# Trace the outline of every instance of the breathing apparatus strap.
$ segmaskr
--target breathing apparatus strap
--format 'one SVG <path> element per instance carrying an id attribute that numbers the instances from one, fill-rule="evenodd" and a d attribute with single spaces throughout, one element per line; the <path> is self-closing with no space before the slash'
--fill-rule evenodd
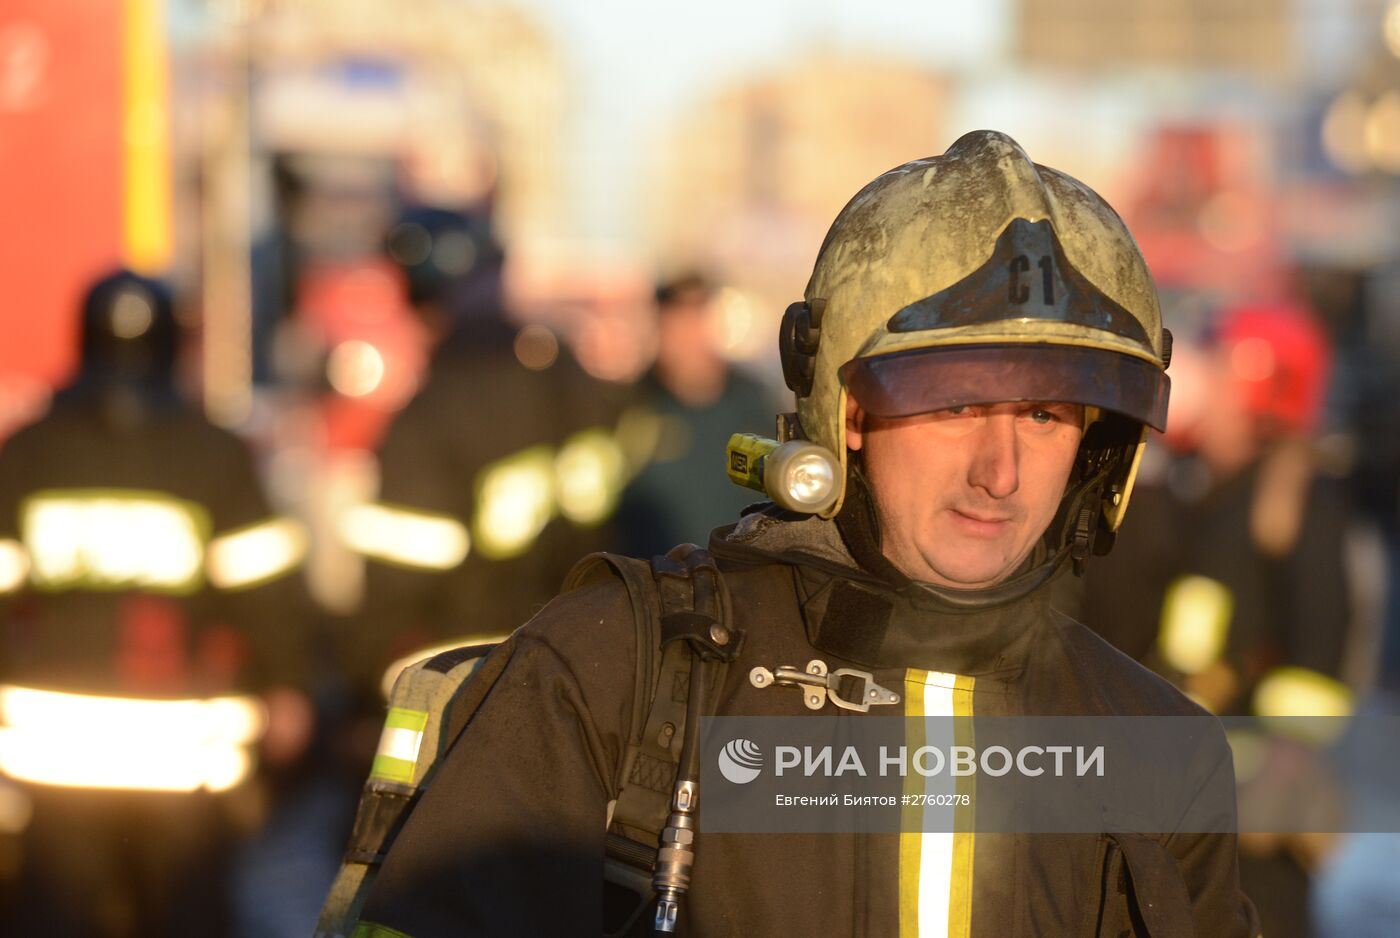
<path id="1" fill-rule="evenodd" d="M 672 925 L 689 877 L 698 793 L 698 718 L 712 704 L 728 663 L 736 657 L 744 635 L 733 627 L 728 595 L 716 564 L 708 552 L 693 545 L 683 545 L 663 556 L 653 557 L 650 568 L 655 606 L 645 622 L 650 636 L 648 648 L 660 648 L 660 662 L 640 730 L 634 732 L 624 755 L 617 799 L 612 807 L 606 850 L 605 877 L 609 883 L 627 888 L 641 899 L 619 926 L 610 922 L 609 935 L 635 934 L 643 915 L 660 895 Z M 638 678 L 639 695 L 646 685 Z"/>

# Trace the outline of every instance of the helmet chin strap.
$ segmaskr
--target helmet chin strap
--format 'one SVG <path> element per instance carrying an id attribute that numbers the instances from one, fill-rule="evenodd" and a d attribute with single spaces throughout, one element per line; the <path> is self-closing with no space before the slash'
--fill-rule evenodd
<path id="1" fill-rule="evenodd" d="M 1045 540 L 1055 537 L 1053 543 L 1061 552 L 1068 552 L 1076 576 L 1083 576 L 1098 537 L 1113 538 L 1112 534 L 1101 530 L 1100 519 L 1103 509 L 1103 491 L 1116 465 L 1111 461 L 1094 470 L 1091 474 L 1077 483 L 1071 483 L 1062 499 L 1060 509 L 1048 529 Z"/>
<path id="2" fill-rule="evenodd" d="M 1116 499 L 1123 484 L 1122 474 L 1132 466 L 1136 444 L 1133 440 L 1141 436 L 1141 425 L 1100 411 L 1099 419 L 1087 426 L 1067 488 L 1056 516 L 1047 530 L 1047 538 L 1053 535 L 1052 547 L 1069 550 L 1076 575 L 1083 576 L 1090 556 L 1107 554 L 1114 544 L 1116 533 L 1104 518 L 1106 493 L 1113 491 Z"/>

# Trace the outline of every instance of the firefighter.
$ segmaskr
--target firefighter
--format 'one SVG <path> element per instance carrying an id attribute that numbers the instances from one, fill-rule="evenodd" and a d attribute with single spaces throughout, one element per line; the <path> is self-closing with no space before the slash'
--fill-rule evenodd
<path id="1" fill-rule="evenodd" d="M 1179 692 L 1049 605 L 1050 583 L 1108 547 L 1124 517 L 1146 429 L 1165 422 L 1167 346 L 1153 284 L 1131 237 L 1110 207 L 1080 182 L 1032 162 L 1013 139 L 981 130 L 959 139 L 945 155 L 907 163 L 873 180 L 839 214 L 819 253 L 804 301 L 789 307 L 782 332 L 783 367 L 798 408 L 783 421 L 791 450 L 762 448 L 764 486 L 778 501 L 712 533 L 709 549 L 722 572 L 730 626 L 690 636 L 696 658 L 732 656 L 716 687 L 687 692 L 709 715 L 815 717 L 824 711 L 852 730 L 876 715 L 1201 715 Z M 361 935 L 595 934 L 601 913 L 599 858 L 632 786 L 648 784 L 642 761 L 623 773 L 641 647 L 627 588 L 606 579 L 562 595 L 480 666 L 495 677 L 397 838 L 364 908 Z M 705 833 L 705 794 L 678 780 L 656 865 L 657 932 L 699 935 L 838 934 L 842 935 L 1191 934 L 1253 938 L 1258 932 L 1252 907 L 1239 889 L 1233 834 L 1027 834 L 976 831 L 824 834 Z M 661 634 L 692 627 L 696 615 L 664 616 Z M 740 475 L 753 465 L 740 444 L 729 466 Z M 1224 747 L 1218 726 L 1202 748 Z M 853 697 L 836 676 L 865 688 Z M 656 700 L 675 699 L 668 681 Z"/>
<path id="2" fill-rule="evenodd" d="M 177 393 L 175 377 L 179 335 L 170 295 L 163 283 L 120 270 L 95 283 L 82 309 L 80 369 L 71 384 L 57 391 L 48 414 L 12 437 L 0 452 L 0 558 L 4 558 L 0 616 L 0 773 L 24 785 L 34 803 L 26 835 L 17 916 L 6 932 L 101 936 L 219 934 L 225 910 L 221 869 L 227 832 L 225 792 L 244 791 L 261 747 L 266 760 L 286 763 L 306 744 L 313 718 L 304 693 L 301 592 L 292 578 L 306 545 L 300 525 L 270 512 L 245 444 L 208 422 Z"/>
<path id="3" fill-rule="evenodd" d="M 615 435 L 617 412 L 606 391 L 582 372 L 552 332 L 539 324 L 522 328 L 510 322 L 503 293 L 503 253 L 486 218 L 438 208 L 416 208 L 405 213 L 387 234 L 387 251 L 403 272 L 408 300 L 436 344 L 426 383 L 393 422 L 378 453 L 380 484 L 377 500 L 350 507 L 340 525 L 346 544 L 369 561 L 364 602 L 358 615 L 350 667 L 367 687 L 388 686 L 399 665 L 425 656 L 432 646 L 503 636 L 528 619 L 556 590 L 575 559 L 600 545 L 626 474 L 625 458 Z"/>

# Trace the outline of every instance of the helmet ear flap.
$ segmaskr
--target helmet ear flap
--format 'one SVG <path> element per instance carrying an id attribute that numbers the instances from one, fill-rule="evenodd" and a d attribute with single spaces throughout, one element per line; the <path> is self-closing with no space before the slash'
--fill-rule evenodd
<path id="1" fill-rule="evenodd" d="M 815 371 L 815 359 L 820 341 L 820 328 L 826 300 L 817 299 L 810 302 L 801 301 L 790 304 L 785 311 L 780 327 L 779 341 L 781 361 L 785 383 L 799 397 L 805 397 L 811 394 Z"/>

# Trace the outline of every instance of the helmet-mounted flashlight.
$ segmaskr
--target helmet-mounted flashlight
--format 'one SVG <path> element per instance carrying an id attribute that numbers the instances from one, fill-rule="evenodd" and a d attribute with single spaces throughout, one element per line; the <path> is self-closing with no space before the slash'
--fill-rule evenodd
<path id="1" fill-rule="evenodd" d="M 835 456 L 822 446 L 805 440 L 790 440 L 783 443 L 751 433 L 737 433 L 731 436 L 727 448 L 727 470 L 730 480 L 741 486 L 765 493 L 780 507 L 789 511 L 812 514 L 821 512 L 832 504 L 837 494 L 840 466 Z"/>

